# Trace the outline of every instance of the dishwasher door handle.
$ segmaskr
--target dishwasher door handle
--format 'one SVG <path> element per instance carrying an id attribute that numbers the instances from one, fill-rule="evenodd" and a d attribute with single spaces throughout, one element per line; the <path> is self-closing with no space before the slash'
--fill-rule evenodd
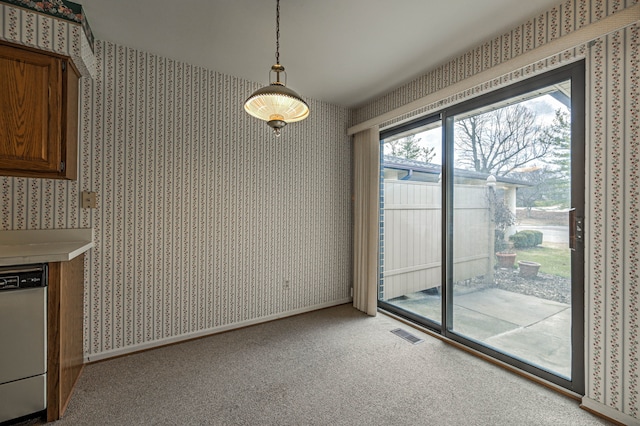
<path id="1" fill-rule="evenodd" d="M 30 273 L 31 272 L 43 272 L 44 268 L 40 267 L 39 267 L 30 266 L 22 268 L 16 267 L 0 268 L 0 276 L 8 274 Z"/>

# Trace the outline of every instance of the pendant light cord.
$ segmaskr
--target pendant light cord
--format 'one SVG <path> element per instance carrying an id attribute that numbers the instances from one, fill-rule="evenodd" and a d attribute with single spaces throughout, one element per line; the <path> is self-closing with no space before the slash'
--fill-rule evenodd
<path id="1" fill-rule="evenodd" d="M 280 23 L 280 2 L 281 1 L 277 0 L 276 19 L 276 64 L 280 65 L 279 58 L 279 47 L 280 27 L 279 29 Z"/>

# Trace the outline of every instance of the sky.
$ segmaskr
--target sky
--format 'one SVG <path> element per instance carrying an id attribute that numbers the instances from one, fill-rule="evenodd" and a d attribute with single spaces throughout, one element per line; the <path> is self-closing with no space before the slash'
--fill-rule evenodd
<path id="1" fill-rule="evenodd" d="M 555 111 L 560 108 L 568 113 L 569 109 L 564 104 L 547 94 L 523 102 L 522 104 L 535 111 L 540 124 L 545 125 L 551 124 L 555 116 Z M 441 126 L 427 131 L 419 133 L 415 136 L 420 140 L 419 144 L 424 147 L 433 147 L 436 154 L 431 163 L 438 164 L 442 164 L 442 137 Z"/>

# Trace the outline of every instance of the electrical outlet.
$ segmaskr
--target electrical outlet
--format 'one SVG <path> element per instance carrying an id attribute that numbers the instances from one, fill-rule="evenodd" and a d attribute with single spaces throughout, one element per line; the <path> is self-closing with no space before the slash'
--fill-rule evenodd
<path id="1" fill-rule="evenodd" d="M 83 191 L 81 195 L 82 207 L 83 209 L 90 208 L 97 208 L 97 192 Z"/>

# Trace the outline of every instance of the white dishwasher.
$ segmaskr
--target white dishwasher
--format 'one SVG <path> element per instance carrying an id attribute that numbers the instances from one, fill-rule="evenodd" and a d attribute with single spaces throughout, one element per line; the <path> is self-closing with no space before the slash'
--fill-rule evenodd
<path id="1" fill-rule="evenodd" d="M 46 408 L 47 332 L 47 264 L 0 267 L 0 423 L 42 411 Z"/>

